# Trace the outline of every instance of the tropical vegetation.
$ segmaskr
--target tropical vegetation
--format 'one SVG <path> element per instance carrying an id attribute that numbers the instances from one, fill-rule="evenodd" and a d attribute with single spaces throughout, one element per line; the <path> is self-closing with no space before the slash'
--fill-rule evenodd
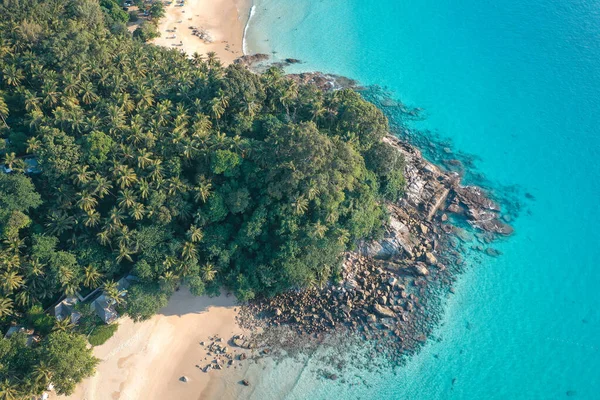
<path id="1" fill-rule="evenodd" d="M 326 94 L 311 85 L 299 84 L 274 67 L 263 74 L 255 74 L 238 65 L 224 67 L 214 54 L 187 56 L 178 50 L 161 48 L 134 39 L 124 25 L 128 19 L 99 0 L 5 0 L 0 6 L 0 158 L 10 173 L 0 173 L 0 329 L 17 324 L 36 329 L 41 341 L 28 347 L 22 333 L 0 341 L 0 393 L 8 399 L 39 392 L 51 381 L 60 393 L 71 393 L 76 382 L 91 374 L 96 361 L 85 347 L 85 336 L 95 329 L 92 316 L 84 316 L 78 325 L 50 321 L 43 311 L 64 297 L 100 288 L 136 321 L 146 319 L 165 305 L 170 295 L 182 282 L 195 294 L 213 294 L 225 286 L 243 301 L 338 278 L 343 253 L 359 239 L 380 235 L 386 215 L 383 200 L 397 200 L 403 190 L 402 158 L 382 140 L 389 127 L 381 111 L 350 89 Z M 115 281 L 130 273 L 140 280 L 129 289 L 126 302 Z M 41 174 L 28 168 L 27 159 L 36 159 Z"/>

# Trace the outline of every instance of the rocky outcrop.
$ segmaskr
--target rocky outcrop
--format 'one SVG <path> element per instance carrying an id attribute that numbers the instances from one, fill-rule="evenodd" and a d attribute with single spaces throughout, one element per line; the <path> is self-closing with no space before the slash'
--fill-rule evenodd
<path id="1" fill-rule="evenodd" d="M 406 193 L 399 205 L 408 214 L 416 214 L 425 221 L 430 221 L 441 211 L 464 216 L 473 228 L 496 234 L 508 235 L 512 233 L 513 229 L 503 221 L 500 206 L 490 198 L 484 190 L 475 186 L 461 186 L 460 181 L 460 176 L 454 172 L 443 171 L 436 166 L 424 159 L 420 151 L 407 143 L 406 143 L 390 135 L 383 139 L 401 152 L 405 160 Z"/>
<path id="2" fill-rule="evenodd" d="M 345 77 L 332 74 L 326 74 L 319 72 L 308 72 L 306 73 L 292 74 L 288 75 L 289 78 L 301 84 L 313 84 L 322 91 L 337 90 L 344 88 L 358 88 L 358 82 L 354 80 Z"/>
<path id="3" fill-rule="evenodd" d="M 270 57 L 266 54 L 256 53 L 258 54 L 249 55 L 245 55 L 238 58 L 234 60 L 234 63 L 243 65 L 247 67 L 251 67 L 255 66 L 255 65 L 263 62 L 269 60 Z"/>

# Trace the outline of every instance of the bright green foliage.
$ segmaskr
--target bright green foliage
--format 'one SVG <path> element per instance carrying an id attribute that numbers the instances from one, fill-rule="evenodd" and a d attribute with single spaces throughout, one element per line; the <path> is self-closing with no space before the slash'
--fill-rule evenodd
<path id="1" fill-rule="evenodd" d="M 94 166 L 101 165 L 108 161 L 110 153 L 117 150 L 115 144 L 111 137 L 100 131 L 91 131 L 89 134 L 82 138 L 86 158 L 88 163 Z"/>
<path id="2" fill-rule="evenodd" d="M 99 360 L 93 357 L 91 349 L 87 348 L 86 340 L 81 335 L 77 335 L 65 332 L 53 332 L 47 337 L 42 345 L 39 349 L 41 363 L 47 365 L 48 369 L 53 372 L 51 381 L 55 386 L 57 393 L 62 394 L 71 394 L 75 387 L 76 383 L 87 377 L 92 375 Z"/>
<path id="3" fill-rule="evenodd" d="M 118 324 L 114 323 L 109 325 L 102 324 L 95 327 L 92 332 L 88 337 L 89 343 L 94 346 L 98 346 L 103 344 L 114 335 L 118 328 Z"/>
<path id="4" fill-rule="evenodd" d="M 12 136 L 0 155 L 17 168 L 10 175 L 0 174 L 0 329 L 17 322 L 37 329 L 47 337 L 31 351 L 67 351 L 70 362 L 83 364 L 71 373 L 56 358 L 35 354 L 35 363 L 46 362 L 65 393 L 93 366 L 85 350 L 80 361 L 60 341 L 79 347 L 84 338 L 57 324 L 50 327 L 37 311 L 51 306 L 63 295 L 102 286 L 109 287 L 127 273 L 135 273 L 141 281 L 129 288 L 126 303 L 121 305 L 136 320 L 147 319 L 166 305 L 169 295 L 182 282 L 195 294 L 215 293 L 225 285 L 242 300 L 277 294 L 291 288 L 323 284 L 339 275 L 341 256 L 359 239 L 379 234 L 385 219 L 383 199 L 396 199 L 403 189 L 402 160 L 382 139 L 388 128 L 384 114 L 350 89 L 325 94 L 313 86 L 294 83 L 274 67 L 259 76 L 236 64 L 226 68 L 211 54 L 190 59 L 178 50 L 143 44 L 157 32 L 152 22 L 142 23 L 132 37 L 116 28 L 124 16 L 106 0 L 99 6 L 95 0 L 31 0 L 0 2 L 0 140 Z M 0 369 L 0 379 L 34 392 L 37 387 L 24 384 L 26 369 Z M 19 165 L 26 152 L 38 160 L 41 173 L 27 176 Z M 77 332 L 89 334 L 94 325 L 91 317 L 86 315 Z"/>
<path id="5" fill-rule="evenodd" d="M 111 26 L 115 23 L 124 23 L 128 22 L 129 18 L 128 14 L 123 10 L 121 6 L 122 2 L 117 0 L 100 0 L 100 5 L 105 13 L 106 23 Z"/>
<path id="6" fill-rule="evenodd" d="M 34 347 L 27 345 L 27 337 L 24 333 L 15 334 L 9 339 L 0 339 L 0 384 L 3 390 L 10 386 L 18 394 L 14 398 L 25 398 L 30 394 L 41 394 L 49 383 L 53 383 L 58 394 L 70 394 L 74 390 L 76 383 L 93 374 L 95 367 L 99 360 L 93 357 L 91 349 L 87 349 L 87 342 L 83 336 L 64 332 L 52 332 L 38 346 Z"/>
<path id="7" fill-rule="evenodd" d="M 140 321 L 148 319 L 158 312 L 159 310 L 167 305 L 168 299 L 167 293 L 161 290 L 158 285 L 148 284 L 142 285 L 135 285 L 130 288 L 128 292 L 128 299 L 126 308 L 129 315 L 136 321 Z"/>
<path id="8" fill-rule="evenodd" d="M 148 11 L 150 15 L 153 20 L 159 20 L 159 19 L 164 17 L 165 15 L 165 10 L 164 5 L 162 1 L 153 1 Z"/>
<path id="9" fill-rule="evenodd" d="M 133 33 L 133 38 L 137 39 L 143 42 L 147 42 L 155 38 L 161 36 L 155 24 L 151 22 L 146 21 L 142 21 L 142 23 L 137 27 Z"/>

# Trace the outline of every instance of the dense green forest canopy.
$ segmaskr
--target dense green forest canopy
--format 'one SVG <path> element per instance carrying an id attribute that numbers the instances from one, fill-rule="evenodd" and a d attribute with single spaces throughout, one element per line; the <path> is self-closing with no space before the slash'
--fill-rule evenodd
<path id="1" fill-rule="evenodd" d="M 18 393 L 38 393 L 50 379 L 60 392 L 70 393 L 75 382 L 93 371 L 94 360 L 80 343 L 82 328 L 48 321 L 43 311 L 64 296 L 104 286 L 108 297 L 119 298 L 114 281 L 131 272 L 141 280 L 129 290 L 128 302 L 120 306 L 135 319 L 146 319 L 161 308 L 177 285 L 185 282 L 194 294 L 214 293 L 226 285 L 242 300 L 273 295 L 289 288 L 323 284 L 338 275 L 342 255 L 356 240 L 379 234 L 386 215 L 381 201 L 398 199 L 403 189 L 402 158 L 381 140 L 389 128 L 382 113 L 352 90 L 323 93 L 313 86 L 296 84 L 274 68 L 259 76 L 235 65 L 224 68 L 214 55 L 187 57 L 178 50 L 160 48 L 134 39 L 125 26 L 125 16 L 104 0 L 2 0 L 0 12 L 0 157 L 11 173 L 0 172 L 0 329 L 17 323 L 34 328 L 43 337 L 40 345 L 26 348 L 19 334 L 0 344 L 0 390 L 14 390 Z M 82 349 L 70 376 L 64 361 L 54 354 L 67 344 Z M 37 161 L 39 170 L 30 168 L 31 157 Z"/>

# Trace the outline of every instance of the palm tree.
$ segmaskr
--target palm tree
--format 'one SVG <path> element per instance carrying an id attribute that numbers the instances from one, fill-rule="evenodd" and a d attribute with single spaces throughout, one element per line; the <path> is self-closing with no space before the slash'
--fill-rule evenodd
<path id="1" fill-rule="evenodd" d="M 298 96 L 298 88 L 296 84 L 292 81 L 289 86 L 285 88 L 283 93 L 280 97 L 279 100 L 284 107 L 289 118 L 289 108 L 294 102 Z"/>
<path id="2" fill-rule="evenodd" d="M 34 303 L 35 299 L 33 295 L 29 292 L 27 286 L 23 286 L 21 291 L 17 292 L 15 296 L 15 303 L 18 305 L 22 307 L 29 306 Z"/>
<path id="3" fill-rule="evenodd" d="M 12 255 L 7 252 L 1 252 L 0 255 L 0 266 L 1 266 L 7 270 L 18 269 L 20 268 L 20 259 L 19 255 L 15 254 L 12 254 Z"/>
<path id="4" fill-rule="evenodd" d="M 15 291 L 24 284 L 24 280 L 22 276 L 17 273 L 17 271 L 9 271 L 7 270 L 0 274 L 0 285 L 5 293 L 9 294 Z"/>
<path id="5" fill-rule="evenodd" d="M 297 197 L 292 204 L 294 212 L 297 215 L 301 215 L 305 213 L 308 209 L 308 207 L 309 201 L 302 195 L 298 197 Z"/>
<path id="6" fill-rule="evenodd" d="M 77 201 L 77 205 L 84 211 L 89 213 L 93 211 L 94 211 L 94 209 L 98 204 L 98 202 L 96 198 L 90 193 L 86 191 L 82 191 L 82 192 L 76 194 L 79 196 L 79 200 Z"/>
<path id="7" fill-rule="evenodd" d="M 123 225 L 122 221 L 125 216 L 122 210 L 116 207 L 113 207 L 110 212 L 108 222 L 109 222 L 109 226 L 111 231 L 115 230 Z"/>
<path id="8" fill-rule="evenodd" d="M 61 266 L 59 269 L 59 279 L 61 283 L 61 288 L 67 296 L 73 296 L 77 291 L 79 289 L 79 285 L 77 281 L 76 276 L 73 270 L 65 266 Z"/>
<path id="9" fill-rule="evenodd" d="M 118 203 L 119 207 L 124 208 L 131 208 L 136 202 L 136 197 L 132 190 L 128 189 L 123 189 L 125 190 L 120 191 L 118 197 Z"/>
<path id="10" fill-rule="evenodd" d="M 32 137 L 27 140 L 28 147 L 27 148 L 27 153 L 34 153 L 41 148 L 41 142 L 38 138 L 34 137 Z"/>
<path id="11" fill-rule="evenodd" d="M 109 281 L 104 284 L 103 288 L 105 296 L 112 300 L 118 305 L 122 305 L 125 301 L 124 296 L 127 292 L 124 290 L 119 290 L 117 282 Z"/>
<path id="12" fill-rule="evenodd" d="M 43 275 L 44 271 L 45 265 L 41 263 L 38 259 L 33 259 L 27 264 L 28 270 L 27 275 L 30 276 L 39 276 Z"/>
<path id="13" fill-rule="evenodd" d="M 194 52 L 192 56 L 192 62 L 195 66 L 199 66 L 202 63 L 203 59 L 203 55 L 198 53 L 199 52 Z"/>
<path id="14" fill-rule="evenodd" d="M 36 383 L 43 387 L 47 387 L 50 382 L 51 382 L 52 378 L 52 372 L 45 361 L 41 361 L 34 367 L 33 376 Z"/>
<path id="15" fill-rule="evenodd" d="M 79 80 L 72 74 L 66 71 L 63 75 L 63 85 L 64 83 L 63 92 L 68 96 L 75 96 L 79 91 Z"/>
<path id="16" fill-rule="evenodd" d="M 136 202 L 131 206 L 129 215 L 134 219 L 139 221 L 140 220 L 144 217 L 145 213 L 144 205 L 142 203 Z"/>
<path id="17" fill-rule="evenodd" d="M 9 127 L 6 121 L 6 118 L 8 118 L 9 112 L 8 106 L 5 101 L 2 93 L 0 90 L 0 118 L 4 124 L 6 128 L 10 128 Z"/>
<path id="18" fill-rule="evenodd" d="M 206 263 L 202 268 L 202 274 L 203 280 L 207 282 L 211 282 L 215 278 L 216 274 L 216 271 L 213 264 L 209 263 Z"/>
<path id="19" fill-rule="evenodd" d="M 7 66 L 2 70 L 3 75 L 3 79 L 7 85 L 15 87 L 19 86 L 21 82 L 24 77 L 22 69 L 17 69 L 15 65 L 11 64 Z"/>
<path id="20" fill-rule="evenodd" d="M 320 190 L 317 185 L 312 182 L 311 182 L 310 186 L 308 190 L 308 198 L 309 200 L 313 200 L 320 195 Z"/>
<path id="21" fill-rule="evenodd" d="M 73 228 L 76 222 L 73 216 L 69 216 L 68 214 L 61 210 L 59 211 L 52 211 L 49 218 L 49 222 L 46 225 L 48 233 L 59 236 L 65 232 Z"/>
<path id="22" fill-rule="evenodd" d="M 345 246 L 347 242 L 348 242 L 350 238 L 350 234 L 348 230 L 346 229 L 339 229 L 337 230 L 338 234 L 338 244 L 343 245 Z"/>
<path id="23" fill-rule="evenodd" d="M 128 247 L 123 245 L 119 245 L 119 248 L 116 260 L 119 263 L 123 261 L 124 258 L 130 262 L 134 262 L 131 256 L 134 252 L 129 248 Z"/>
<path id="24" fill-rule="evenodd" d="M 84 104 L 88 105 L 98 100 L 98 96 L 95 92 L 94 85 L 90 82 L 86 82 L 86 83 L 82 85 L 82 100 Z"/>
<path id="25" fill-rule="evenodd" d="M 137 159 L 137 163 L 139 168 L 144 169 L 152 162 L 152 153 L 148 151 L 145 148 L 138 153 Z"/>
<path id="26" fill-rule="evenodd" d="M 79 186 L 83 186 L 90 182 L 92 178 L 93 174 L 91 171 L 88 171 L 89 167 L 86 165 L 78 165 L 74 167 L 74 169 L 71 178 L 75 184 Z"/>
<path id="27" fill-rule="evenodd" d="M 176 265 L 177 261 L 177 260 L 175 257 L 171 256 L 166 256 L 163 262 L 163 266 L 164 266 L 166 270 L 168 270 L 175 265 Z"/>
<path id="28" fill-rule="evenodd" d="M 125 165 L 114 165 L 112 172 L 116 177 L 117 182 L 122 189 L 128 188 L 133 185 L 138 179 L 135 171 L 131 168 Z"/>
<path id="29" fill-rule="evenodd" d="M 195 189 L 195 193 L 194 198 L 196 202 L 206 202 L 212 191 L 212 185 L 210 181 L 201 175 L 198 180 L 199 182 Z"/>
<path id="30" fill-rule="evenodd" d="M 170 288 L 172 289 L 176 284 L 179 278 L 173 271 L 166 271 L 159 279 L 161 285 L 165 287 Z"/>
<path id="31" fill-rule="evenodd" d="M 156 105 L 154 113 L 154 119 L 159 126 L 165 126 L 167 122 L 167 119 L 170 115 L 170 111 L 172 108 L 172 104 L 170 100 L 163 100 Z"/>
<path id="32" fill-rule="evenodd" d="M 101 217 L 100 213 L 95 210 L 89 210 L 84 218 L 84 226 L 89 227 L 96 227 L 100 222 Z"/>
<path id="33" fill-rule="evenodd" d="M 57 332 L 68 332 L 72 331 L 75 327 L 75 324 L 72 323 L 70 317 L 68 317 L 61 320 L 57 319 L 55 320 L 54 325 L 52 329 L 52 331 Z"/>
<path id="34" fill-rule="evenodd" d="M 178 193 L 185 193 L 188 189 L 187 185 L 178 177 L 174 177 L 170 179 L 169 178 L 168 187 L 168 194 L 172 196 L 177 194 Z"/>
<path id="35" fill-rule="evenodd" d="M 162 160 L 159 159 L 155 159 L 151 164 L 151 170 L 148 176 L 152 179 L 153 182 L 158 182 L 162 181 L 163 177 L 162 172 Z"/>
<path id="36" fill-rule="evenodd" d="M 197 254 L 197 250 L 195 244 L 192 242 L 185 242 L 182 248 L 182 258 L 186 261 L 196 258 Z"/>
<path id="37" fill-rule="evenodd" d="M 315 236 L 321 239 L 323 239 L 328 229 L 326 225 L 320 223 L 322 222 L 318 221 L 317 223 L 313 225 L 313 232 Z"/>
<path id="38" fill-rule="evenodd" d="M 110 194 L 110 189 L 112 189 L 112 185 L 110 181 L 106 178 L 97 173 L 96 174 L 92 183 L 93 191 L 95 195 L 96 195 L 101 199 L 105 197 L 106 195 Z"/>
<path id="39" fill-rule="evenodd" d="M 149 195 L 150 191 L 150 186 L 147 180 L 143 178 L 141 178 L 138 182 L 138 187 L 141 199 L 147 199 Z"/>
<path id="40" fill-rule="evenodd" d="M 102 277 L 102 273 L 100 273 L 96 267 L 92 265 L 88 265 L 88 266 L 84 268 L 84 285 L 89 288 L 93 289 L 99 286 Z"/>
<path id="41" fill-rule="evenodd" d="M 114 130 L 119 129 L 123 127 L 125 123 L 125 115 L 123 111 L 117 104 L 112 104 L 107 107 L 107 114 L 106 119 L 107 123 L 111 126 L 111 132 L 114 132 Z"/>
<path id="42" fill-rule="evenodd" d="M 0 400 L 23 400 L 26 396 L 19 392 L 19 384 L 8 379 L 4 379 L 0 384 Z"/>
<path id="43" fill-rule="evenodd" d="M 4 242 L 7 246 L 7 250 L 13 254 L 18 256 L 20 253 L 20 249 L 24 248 L 25 246 L 25 240 L 21 238 L 18 236 L 11 236 L 4 240 Z"/>
<path id="44" fill-rule="evenodd" d="M 198 151 L 198 148 L 195 146 L 193 141 L 188 140 L 183 146 L 183 155 L 185 156 L 186 160 L 191 160 Z"/>
<path id="45" fill-rule="evenodd" d="M 53 107 L 58 103 L 60 94 L 58 91 L 56 83 L 46 80 L 42 87 L 43 104 L 49 107 Z"/>
<path id="46" fill-rule="evenodd" d="M 224 108 L 223 103 L 220 98 L 216 97 L 210 101 L 210 111 L 214 118 L 218 121 L 223 115 L 225 111 L 225 106 Z"/>
<path id="47" fill-rule="evenodd" d="M 126 113 L 131 113 L 135 108 L 135 104 L 128 93 L 124 92 L 126 93 L 119 93 L 117 96 L 118 103 L 121 107 Z M 140 71 L 136 71 L 137 74 Z"/>
<path id="48" fill-rule="evenodd" d="M 193 225 L 189 228 L 189 229 L 187 233 L 188 237 L 191 241 L 192 243 L 196 243 L 200 242 L 203 238 L 204 235 L 202 229 Z"/>
<path id="49" fill-rule="evenodd" d="M 7 297 L 0 297 L 0 318 L 3 318 L 8 316 L 12 314 L 13 310 L 13 300 Z"/>
<path id="50" fill-rule="evenodd" d="M 13 165 L 17 159 L 16 154 L 13 152 L 9 153 L 6 153 L 4 158 L 3 162 L 8 168 L 12 169 L 13 167 Z"/>
<path id="51" fill-rule="evenodd" d="M 109 230 L 104 230 L 99 232 L 98 232 L 96 236 L 100 244 L 104 245 L 105 246 L 111 243 L 111 234 Z"/>

